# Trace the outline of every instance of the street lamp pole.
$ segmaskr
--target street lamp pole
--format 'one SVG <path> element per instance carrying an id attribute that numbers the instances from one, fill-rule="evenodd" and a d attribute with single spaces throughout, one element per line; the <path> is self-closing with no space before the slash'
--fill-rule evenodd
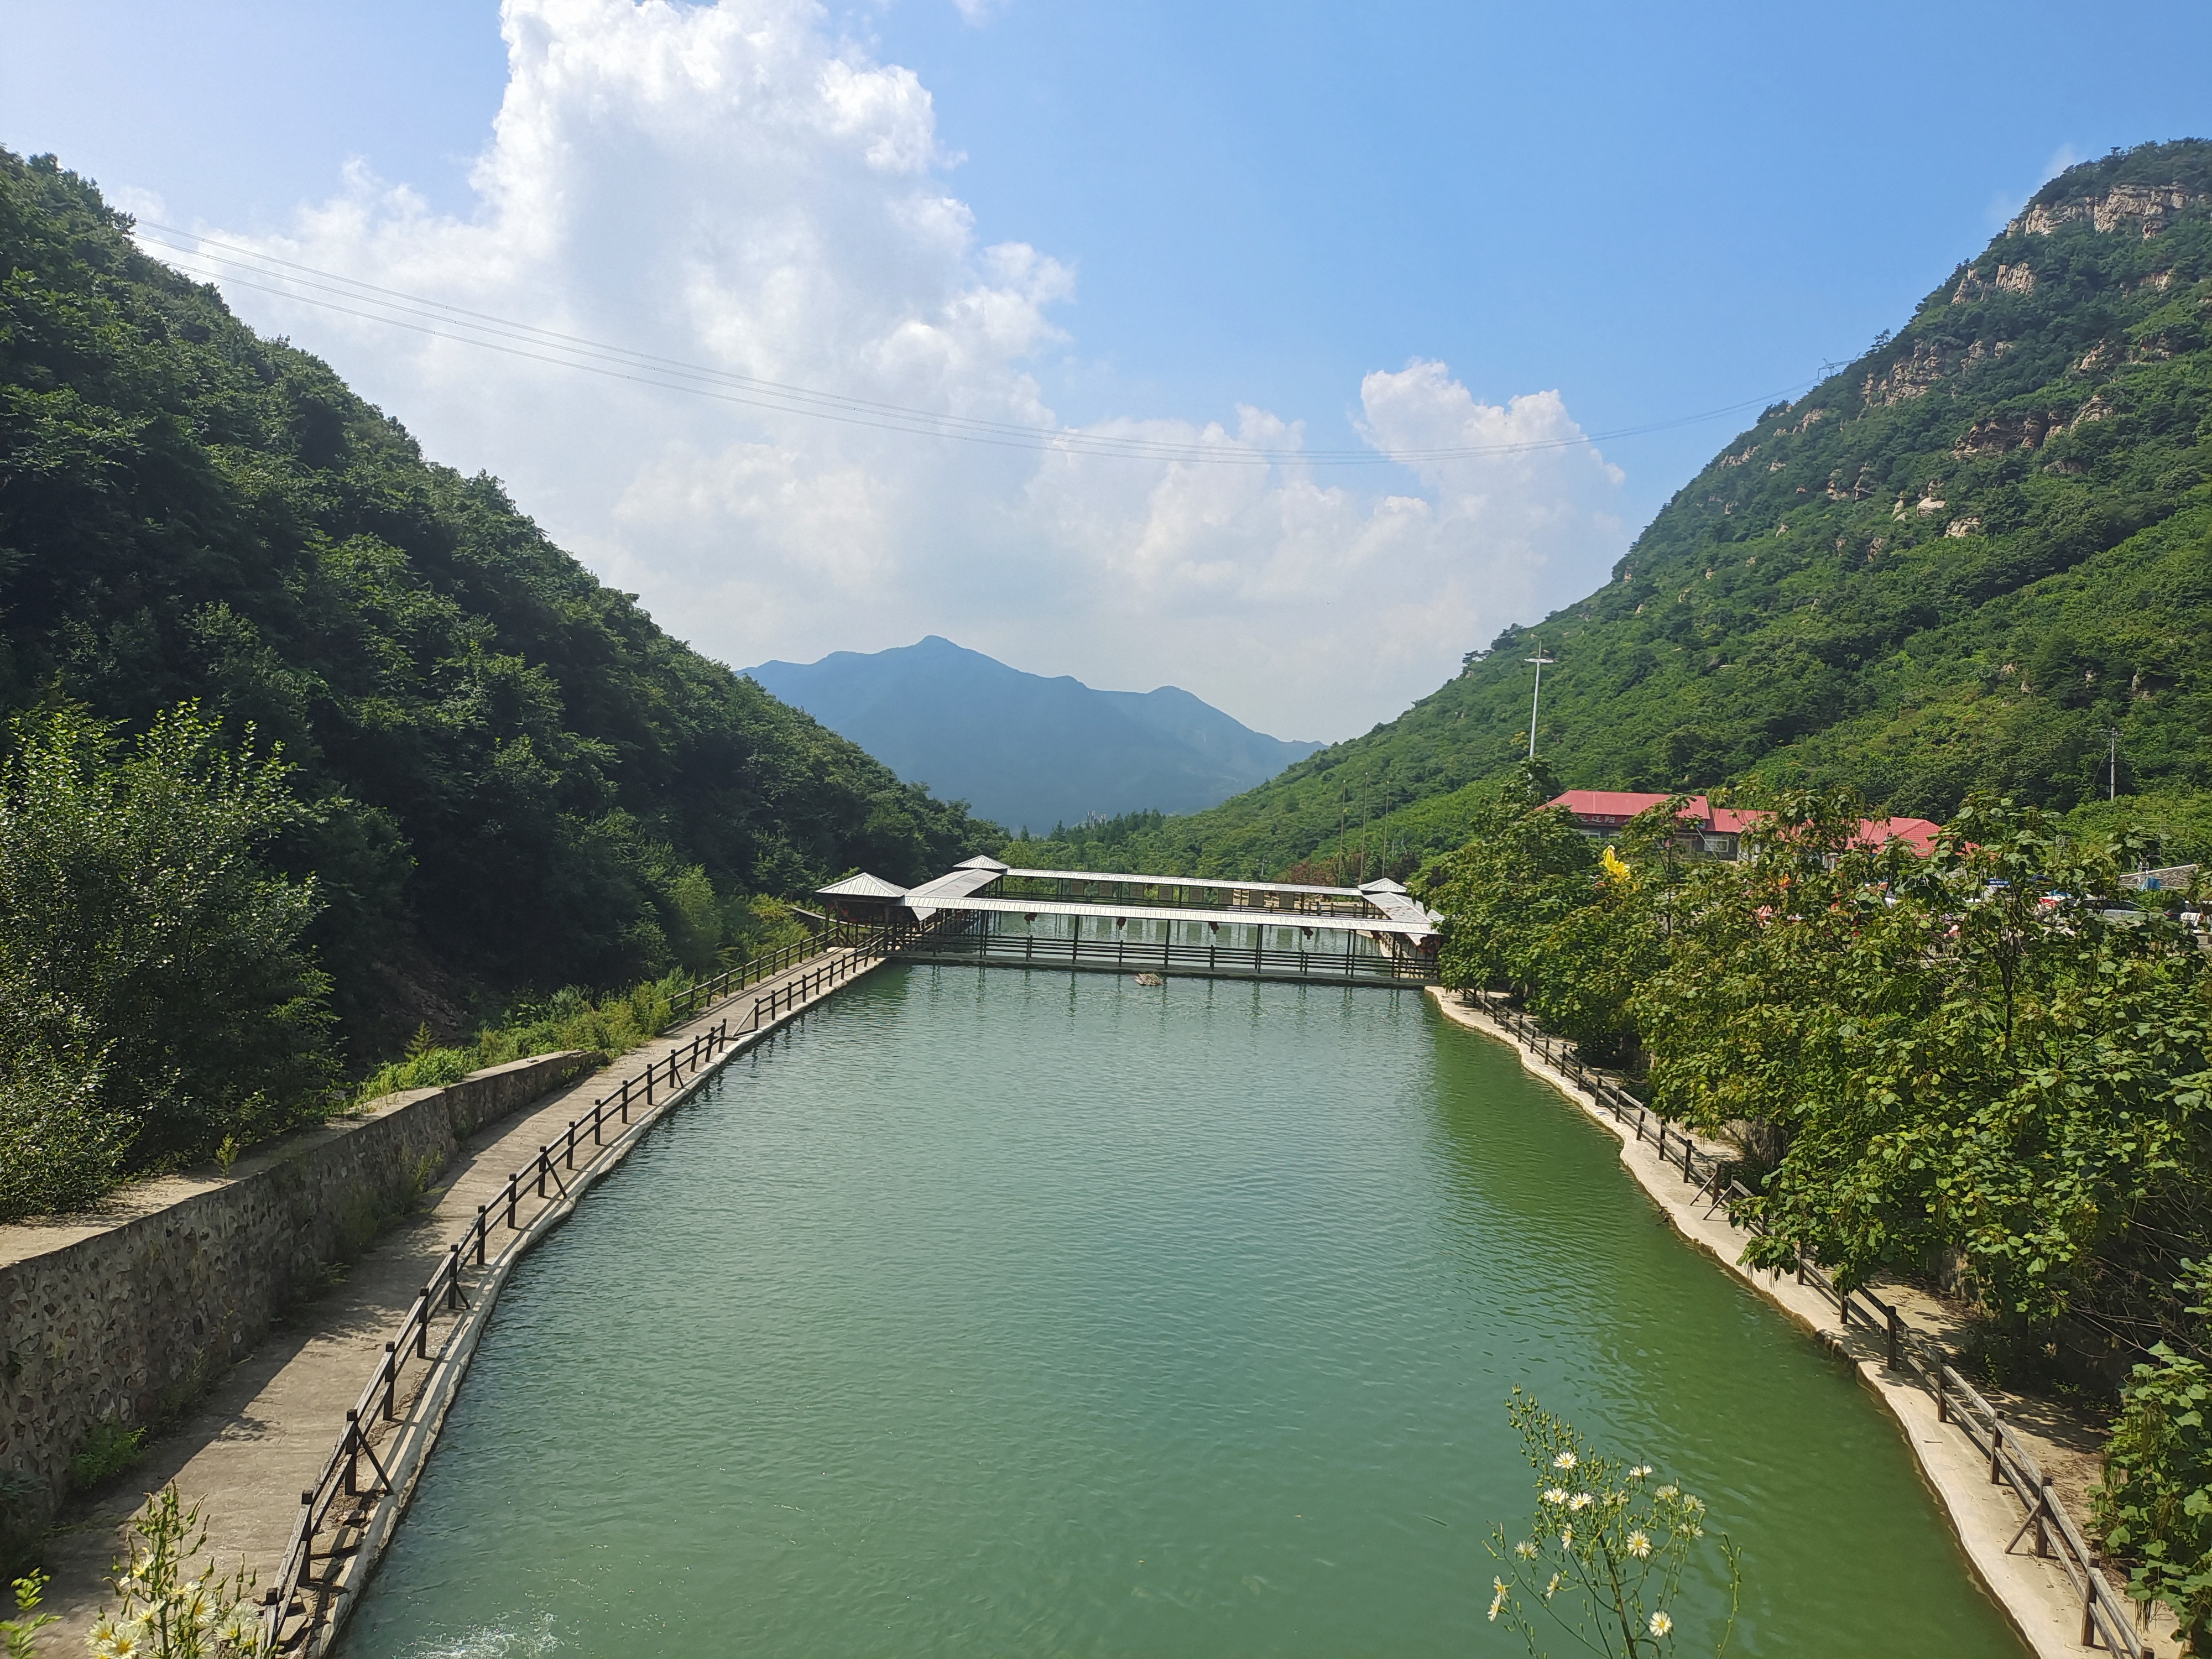
<path id="1" fill-rule="evenodd" d="M 2117 726 L 2108 726 L 2105 730 L 2108 738 L 2108 761 L 2109 768 L 2108 801 L 2117 801 L 2117 741 L 2119 734 Z"/>
<path id="2" fill-rule="evenodd" d="M 1532 695 L 1532 708 L 1528 738 L 1528 758 L 1533 762 L 1536 752 L 1536 726 L 1540 697 L 1541 667 L 1553 664 L 1555 659 L 1544 653 L 1539 640 L 1536 648 L 1536 654 L 1524 660 L 1535 665 L 1536 671 L 1534 690 Z"/>

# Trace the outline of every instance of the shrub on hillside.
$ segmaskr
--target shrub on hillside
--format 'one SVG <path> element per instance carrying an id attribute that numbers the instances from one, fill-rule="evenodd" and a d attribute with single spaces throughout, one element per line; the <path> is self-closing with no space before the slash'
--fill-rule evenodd
<path id="1" fill-rule="evenodd" d="M 322 1112 L 329 1098 L 327 981 L 300 942 L 318 907 L 313 883 L 275 875 L 256 854 L 296 813 L 280 756 L 228 746 L 217 727 L 189 702 L 158 717 L 143 734 L 125 744 L 111 726 L 73 708 L 18 717 L 9 726 L 14 750 L 0 767 L 0 1218 L 86 1204 L 124 1176 L 210 1154 L 226 1140 L 246 1144 Z"/>

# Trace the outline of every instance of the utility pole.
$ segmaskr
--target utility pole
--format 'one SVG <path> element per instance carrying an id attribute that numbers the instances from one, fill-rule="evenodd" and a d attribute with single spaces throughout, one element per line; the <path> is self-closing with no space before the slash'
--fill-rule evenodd
<path id="1" fill-rule="evenodd" d="M 2119 734 L 2117 726 L 2108 726 L 2104 730 L 2108 738 L 2109 751 L 2109 766 L 2108 801 L 2117 801 L 2117 741 Z"/>
<path id="2" fill-rule="evenodd" d="M 1539 639 L 1536 647 L 1536 654 L 1524 660 L 1536 666 L 1535 685 L 1532 698 L 1531 720 L 1528 736 L 1528 758 L 1533 762 L 1536 752 L 1536 730 L 1540 696 L 1541 667 L 1553 664 L 1556 660 L 1544 653 Z"/>

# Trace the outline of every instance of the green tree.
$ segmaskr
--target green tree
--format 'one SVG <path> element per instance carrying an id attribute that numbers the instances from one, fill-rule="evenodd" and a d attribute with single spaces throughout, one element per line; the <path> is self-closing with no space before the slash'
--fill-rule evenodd
<path id="1" fill-rule="evenodd" d="M 1656 1098 L 1701 1127 L 1760 1141 L 1773 1160 L 1746 1216 L 1763 1227 L 1747 1258 L 1779 1267 L 1804 1255 L 1854 1284 L 1879 1271 L 1923 1275 L 1949 1261 L 1992 1318 L 2046 1331 L 2065 1318 L 2083 1359 L 2132 1351 L 2179 1313 L 2159 1286 L 2204 1228 L 2207 1042 L 2204 956 L 2161 917 L 2115 921 L 2103 914 L 2127 848 L 2069 842 L 2040 809 L 1978 797 L 1960 811 L 1929 860 L 1862 845 L 1848 795 L 1790 798 L 1756 836 L 1747 863 L 1699 872 L 1685 892 L 1671 963 L 1637 1000 L 1652 1051 Z"/>
<path id="2" fill-rule="evenodd" d="M 162 714 L 127 745 L 107 724 L 71 708 L 15 720 L 13 752 L 0 768 L 0 1214 L 84 1203 L 124 1174 L 209 1153 L 227 1137 L 249 1142 L 319 1110 L 329 1084 L 327 981 L 300 943 L 317 909 L 313 884 L 274 874 L 257 855 L 296 815 L 280 756 L 228 746 L 218 728 L 190 703 Z"/>

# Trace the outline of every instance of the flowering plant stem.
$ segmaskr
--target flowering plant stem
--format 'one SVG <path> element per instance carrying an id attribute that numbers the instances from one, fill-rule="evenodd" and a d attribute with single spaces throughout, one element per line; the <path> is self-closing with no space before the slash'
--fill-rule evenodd
<path id="1" fill-rule="evenodd" d="M 1507 1409 L 1536 1476 L 1537 1500 L 1524 1535 L 1516 1541 L 1503 1525 L 1493 1530 L 1488 1548 L 1503 1569 L 1495 1580 L 1487 1616 L 1519 1633 L 1540 1659 L 1544 1630 L 1565 1634 L 1590 1652 L 1626 1659 L 1648 1659 L 1670 1652 L 1678 1635 L 1675 1610 L 1685 1569 L 1705 1535 L 1705 1504 L 1673 1482 L 1654 1485 L 1654 1468 L 1597 1454 L 1567 1425 L 1516 1388 Z M 1730 1609 L 1714 1651 L 1724 1655 L 1735 1620 L 1741 1581 L 1738 1551 L 1724 1534 L 1713 1538 L 1726 1570 Z"/>
<path id="2" fill-rule="evenodd" d="M 132 1526 L 134 1542 L 128 1561 L 117 1563 L 112 1570 L 116 1606 L 98 1619 L 88 1644 L 94 1659 L 251 1659 L 264 1651 L 263 1626 L 247 1597 L 253 1580 L 243 1567 L 226 1581 L 210 1559 L 194 1574 L 194 1561 L 205 1553 L 207 1534 L 199 1504 L 185 1505 L 173 1484 L 155 1495 Z"/>

